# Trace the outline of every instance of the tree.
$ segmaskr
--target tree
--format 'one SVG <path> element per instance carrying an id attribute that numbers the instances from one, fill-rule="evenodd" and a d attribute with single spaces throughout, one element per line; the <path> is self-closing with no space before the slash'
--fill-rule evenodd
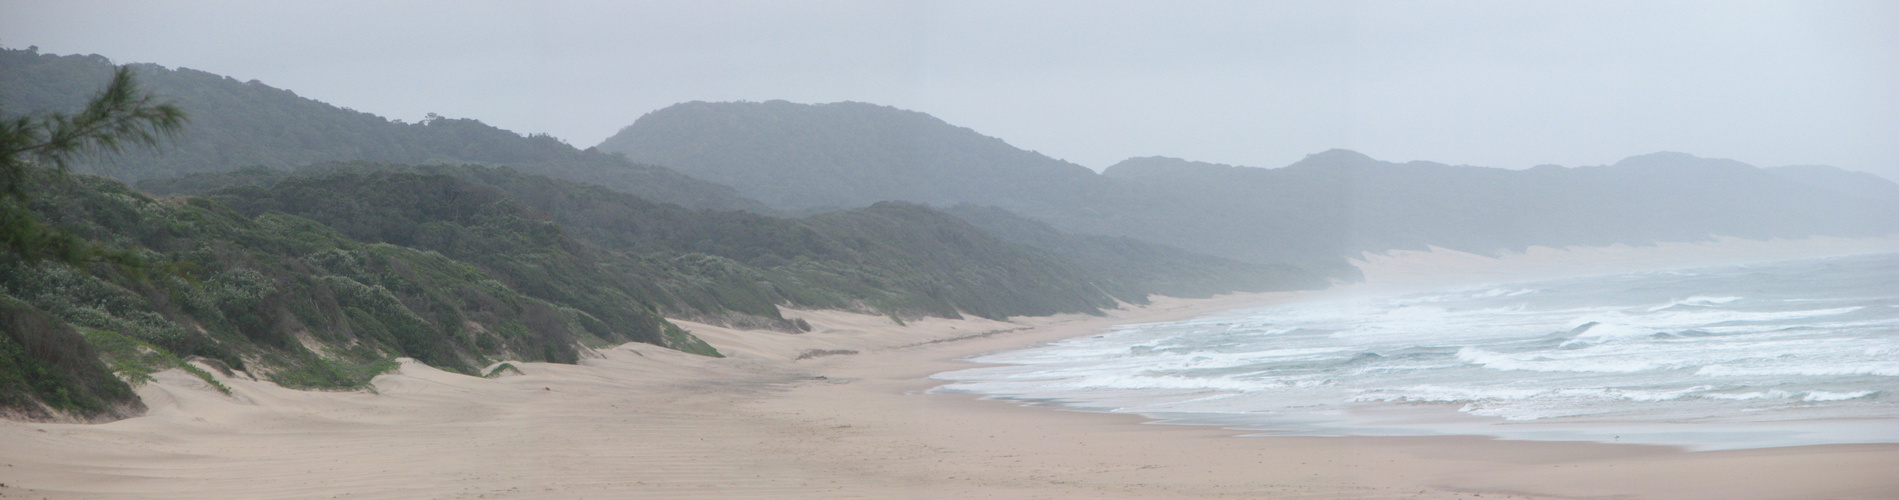
<path id="1" fill-rule="evenodd" d="M 68 263 L 79 263 L 100 255 L 97 250 L 81 238 L 41 222 L 30 211 L 31 187 L 61 180 L 75 156 L 92 153 L 118 153 L 128 146 L 153 146 L 176 135 L 188 118 L 174 104 L 157 102 L 156 97 L 140 89 L 129 67 L 121 67 L 116 70 L 110 83 L 90 100 L 84 109 L 74 115 L 46 113 L 0 119 L 0 245 L 8 252 L 30 261 L 49 258 Z"/>

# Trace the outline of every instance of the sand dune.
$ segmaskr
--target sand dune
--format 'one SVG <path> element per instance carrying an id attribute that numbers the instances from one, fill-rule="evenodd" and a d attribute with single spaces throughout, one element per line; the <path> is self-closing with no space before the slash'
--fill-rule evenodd
<path id="1" fill-rule="evenodd" d="M 681 321 L 730 357 L 715 360 L 636 343 L 600 350 L 577 365 L 517 363 L 523 374 L 486 379 L 446 373 L 411 361 L 375 381 L 376 392 L 299 392 L 239 377 L 224 378 L 234 395 L 224 396 L 195 378 L 173 370 L 139 390 L 152 411 L 147 416 L 101 425 L 0 423 L 0 495 L 9 498 L 1416 498 L 1893 498 L 1899 490 L 1899 445 L 1829 446 L 1690 453 L 1663 447 L 1581 443 L 1507 442 L 1478 437 L 1374 438 L 1239 437 L 1240 432 L 1207 427 L 1144 424 L 1139 416 L 1061 411 L 956 395 L 926 394 L 932 373 L 961 368 L 970 355 L 1085 335 L 1114 324 L 1182 319 L 1206 312 L 1290 299 L 1292 294 L 1254 294 L 1193 301 L 1168 299 L 1095 317 L 1074 315 L 1011 321 L 927 319 L 899 326 L 886 318 L 829 311 L 787 311 L 817 327 L 809 334 L 739 331 Z"/>

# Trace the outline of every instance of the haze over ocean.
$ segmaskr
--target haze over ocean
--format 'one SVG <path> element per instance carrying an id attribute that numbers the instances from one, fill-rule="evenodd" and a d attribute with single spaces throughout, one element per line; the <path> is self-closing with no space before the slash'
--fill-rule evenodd
<path id="1" fill-rule="evenodd" d="M 1899 253 L 1621 274 L 1302 302 L 1223 313 L 1188 321 L 1124 326 L 1096 336 L 975 358 L 998 366 L 937 374 L 950 383 L 939 390 L 1002 396 L 1181 420 L 1313 435 L 1485 434 L 1514 439 L 1585 440 L 1669 444 L 1708 449 L 1858 442 L 1898 442 L 1899 313 Z"/>

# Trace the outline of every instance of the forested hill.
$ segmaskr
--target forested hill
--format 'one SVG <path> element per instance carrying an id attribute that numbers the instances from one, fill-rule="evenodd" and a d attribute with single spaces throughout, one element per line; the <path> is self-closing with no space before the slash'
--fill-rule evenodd
<path id="1" fill-rule="evenodd" d="M 1349 151 L 1337 150 L 1314 155 L 1285 168 L 1269 169 L 1217 165 L 1164 158 L 1135 158 L 1109 168 L 1103 175 L 1143 186 L 1151 193 L 1242 218 L 1284 220 L 1295 214 L 1309 223 L 1235 242 L 1242 245 L 1284 241 L 1287 235 L 1351 253 L 1399 248 L 1421 249 L 1429 245 L 1479 253 L 1538 245 L 1599 245 L 1702 240 L 1713 234 L 1758 239 L 1817 236 L 1874 236 L 1899 232 L 1899 192 L 1890 182 L 1869 174 L 1854 175 L 1831 167 L 1796 169 L 1806 180 L 1793 183 L 1784 171 L 1762 169 L 1730 160 L 1707 159 L 1679 153 L 1661 153 L 1632 157 L 1609 166 L 1569 168 L 1546 166 L 1523 170 L 1452 166 L 1426 162 L 1388 163 Z M 1824 187 L 1837 177 L 1854 181 L 1833 183 L 1831 187 L 1853 186 L 1861 193 L 1851 194 Z M 1208 224 L 1206 230 L 1234 231 L 1232 227 Z"/>
<path id="2" fill-rule="evenodd" d="M 622 153 L 633 160 L 671 166 L 686 174 L 737 188 L 742 194 L 779 208 L 858 207 L 889 199 L 945 206 L 963 202 L 1016 208 L 1032 204 L 1057 204 L 1099 195 L 1115 187 L 1084 167 L 1016 148 L 998 139 L 948 124 L 927 114 L 871 104 L 850 102 L 810 105 L 773 101 L 732 103 L 687 102 L 651 112 L 596 147 L 601 150 Z"/>
<path id="3" fill-rule="evenodd" d="M 1836 192 L 1876 203 L 1892 203 L 1899 200 L 1899 183 L 1871 173 L 1847 171 L 1836 167 L 1820 165 L 1802 165 L 1767 168 L 1768 172 L 1786 179 L 1811 186 Z"/>
<path id="4" fill-rule="evenodd" d="M 1038 239 L 1012 238 L 992 223 L 979 228 L 931 208 L 894 202 L 794 220 L 750 213 L 696 211 L 648 201 L 594 186 L 537 176 L 504 168 L 435 165 L 425 166 L 355 163 L 313 165 L 291 173 L 258 168 L 141 182 L 142 190 L 168 194 L 207 194 L 251 214 L 278 211 L 321 220 L 361 239 L 414 245 L 456 255 L 458 245 L 415 239 L 425 225 L 415 216 L 388 217 L 369 213 L 438 202 L 417 200 L 409 194 L 424 191 L 412 175 L 449 178 L 527 209 L 529 217 L 558 224 L 564 234 L 603 252 L 635 257 L 616 267 L 632 270 L 659 260 L 673 265 L 640 272 L 665 293 L 651 299 L 669 314 L 725 322 L 718 315 L 730 312 L 777 319 L 775 304 L 864 310 L 895 314 L 957 316 L 959 312 L 989 317 L 1090 311 L 1120 301 L 1144 303 L 1150 294 L 1189 295 L 1321 287 L 1325 281 L 1298 269 L 1238 263 L 1151 244 L 1103 245 L 1044 244 L 1086 238 L 1058 233 L 1042 225 Z M 1112 266 L 1096 263 L 1110 253 L 1121 255 Z M 441 211 L 407 208 L 406 212 L 437 213 Z M 437 197 L 464 200 L 476 194 Z"/>
<path id="5" fill-rule="evenodd" d="M 960 203 L 998 206 L 1070 233 L 1123 236 L 1252 263 L 1292 263 L 1347 278 L 1353 271 L 1342 260 L 1359 252 L 1439 246 L 1480 253 L 1545 246 L 1628 244 L 1707 239 L 1711 234 L 1751 238 L 1878 235 L 1899 231 L 1889 181 L 1824 167 L 1791 167 L 1769 171 L 1736 162 L 1669 153 L 1640 156 L 1604 167 L 1568 168 L 1551 166 L 1519 171 L 1418 162 L 1391 164 L 1345 150 L 1322 152 L 1285 168 L 1268 169 L 1209 164 L 1159 157 L 1129 159 L 1098 175 L 1079 166 L 1020 149 L 920 113 L 860 103 L 806 105 L 775 101 L 681 104 L 647 114 L 597 147 L 735 186 L 746 195 L 783 208 L 892 199 L 948 206 Z"/>
<path id="6" fill-rule="evenodd" d="M 111 259 L 45 261 L 10 248 L 0 255 L 0 417 L 103 420 L 135 414 L 139 403 L 128 387 L 167 367 L 194 371 L 215 387 L 200 365 L 308 388 L 357 388 L 404 356 L 457 373 L 486 374 L 501 360 L 575 362 L 585 346 L 634 341 L 711 355 L 717 351 L 664 319 L 669 316 L 793 334 L 810 327 L 779 307 L 842 309 L 905 318 L 1093 313 L 1160 293 L 1188 295 L 1323 287 L 1327 280 L 1295 268 L 1234 262 L 1151 244 L 1067 235 L 991 208 L 980 217 L 987 229 L 928 206 L 892 201 L 794 219 L 741 210 L 717 211 L 680 206 L 761 206 L 716 185 L 542 137 L 523 137 L 463 119 L 404 125 L 302 99 L 283 91 L 195 72 L 145 66 L 139 70 L 154 93 L 171 96 L 195 121 L 178 147 L 121 158 L 99 158 L 94 166 L 137 178 L 143 193 L 102 175 L 56 175 L 34 162 L 23 168 L 32 192 L 11 199 L 10 229 L 32 218 L 95 246 Z M 111 68 L 104 59 L 4 51 L 7 96 L 6 118 L 28 108 L 58 113 L 87 94 L 84 72 Z M 423 159 L 421 165 L 321 159 L 378 156 Z M 37 136 L 20 132 L 8 140 L 29 143 Z M 660 192 L 660 202 L 629 193 Z M 170 178 L 157 174 L 205 169 Z"/>
<path id="7" fill-rule="evenodd" d="M 187 360 L 248 373 L 294 387 L 343 388 L 359 386 L 403 356 L 459 373 L 479 374 L 500 360 L 575 362 L 581 345 L 636 341 L 715 356 L 717 352 L 661 315 L 794 333 L 809 326 L 781 314 L 779 306 L 843 309 L 903 318 L 1097 313 L 1122 301 L 1145 302 L 1149 293 L 1199 294 L 1320 287 L 1324 281 L 1296 269 L 1264 268 L 1149 245 L 1085 242 L 1084 246 L 1047 246 L 1075 238 L 1041 228 L 1028 244 L 998 238 L 954 216 L 920 205 L 890 202 L 795 220 L 742 212 L 693 211 L 594 186 L 493 167 L 351 163 L 308 165 L 293 173 L 254 168 L 153 183 L 175 194 L 155 199 L 104 177 L 44 178 L 31 206 L 38 217 L 145 263 L 130 270 L 99 261 L 82 268 L 0 256 L 0 414 L 37 419 L 109 419 L 137 413 L 137 400 L 125 386 L 167 367 L 195 369 Z M 1055 252 L 1078 248 L 1079 261 Z"/>
<path id="8" fill-rule="evenodd" d="M 693 336 L 669 324 L 624 276 L 565 241 L 556 227 L 521 217 L 521 210 L 472 190 L 465 196 L 435 196 L 417 206 L 354 206 L 357 228 L 411 223 L 420 242 L 470 245 L 455 256 L 400 245 L 355 239 L 319 222 L 275 211 L 247 216 L 206 198 L 153 199 L 104 177 L 37 178 L 32 210 L 42 219 L 137 261 L 131 268 L 100 260 L 80 267 L 0 252 L 0 399 L 0 415 L 33 418 L 114 418 L 136 413 L 137 400 L 124 384 L 147 381 L 151 372 L 175 367 L 196 371 L 190 360 L 271 380 L 294 388 L 353 388 L 394 365 L 392 357 L 410 357 L 446 370 L 474 375 L 498 360 L 575 362 L 580 343 L 642 341 L 705 354 L 717 354 Z M 411 194 L 456 192 L 455 186 L 424 181 L 401 186 Z"/>
<path id="9" fill-rule="evenodd" d="M 565 281 L 578 293 L 563 300 L 582 300 L 604 269 L 620 287 L 644 290 L 628 294 L 671 314 L 722 322 L 721 313 L 738 312 L 777 320 L 777 305 L 848 309 L 910 317 L 927 315 L 957 317 L 964 313 L 999 319 L 1011 316 L 1097 311 L 1115 301 L 1091 285 L 1089 278 L 1058 257 L 1001 242 L 949 216 L 916 206 L 882 205 L 823 215 L 802 221 L 738 212 L 701 212 L 647 202 L 599 188 L 480 167 L 344 165 L 340 172 L 308 177 L 290 177 L 266 187 L 239 187 L 212 191 L 209 196 L 245 214 L 287 213 L 321 222 L 357 239 L 432 250 L 513 276 L 558 278 L 555 282 L 528 290 L 556 290 Z M 457 227 L 503 224 L 512 231 L 459 231 Z M 525 242 L 501 238 L 506 234 L 535 234 Z M 527 258 L 535 260 L 517 268 L 511 263 Z"/>
<path id="10" fill-rule="evenodd" d="M 761 210 L 765 207 L 725 186 L 693 178 L 660 166 L 629 162 L 617 155 L 575 148 L 547 135 L 523 136 L 469 119 L 431 118 L 418 123 L 403 123 L 297 96 L 294 92 L 195 70 L 138 63 L 133 66 L 143 87 L 186 110 L 191 120 L 176 142 L 160 150 L 134 150 L 108 158 L 97 158 L 80 168 L 130 181 L 193 173 L 229 171 L 252 165 L 283 169 L 320 162 L 362 160 L 410 164 L 438 163 L 507 165 L 548 176 L 596 184 L 649 199 L 698 209 Z M 96 55 L 56 55 L 0 48 L 0 109 L 11 115 L 74 111 L 109 79 L 115 67 L 107 58 Z"/>

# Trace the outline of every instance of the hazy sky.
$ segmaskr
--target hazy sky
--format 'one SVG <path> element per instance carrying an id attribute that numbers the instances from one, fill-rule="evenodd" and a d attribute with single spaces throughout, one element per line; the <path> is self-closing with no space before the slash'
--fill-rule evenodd
<path id="1" fill-rule="evenodd" d="M 99 53 L 119 62 L 150 62 L 254 79 L 336 105 L 412 121 L 429 113 L 472 118 L 522 133 L 545 132 L 587 148 L 652 110 L 689 100 L 863 101 L 922 111 L 1023 147 L 1099 169 L 1130 156 L 1164 155 L 1211 162 L 1276 167 L 1332 147 L 1351 148 L 1381 159 L 1522 168 L 1544 163 L 1593 166 L 1652 151 L 1679 151 L 1767 166 L 1818 163 L 1899 176 L 1899 2 L 1607 2 L 974 2 L 517 2 L 423 1 L 320 2 L 0 1 L 0 45 L 58 53 Z"/>

